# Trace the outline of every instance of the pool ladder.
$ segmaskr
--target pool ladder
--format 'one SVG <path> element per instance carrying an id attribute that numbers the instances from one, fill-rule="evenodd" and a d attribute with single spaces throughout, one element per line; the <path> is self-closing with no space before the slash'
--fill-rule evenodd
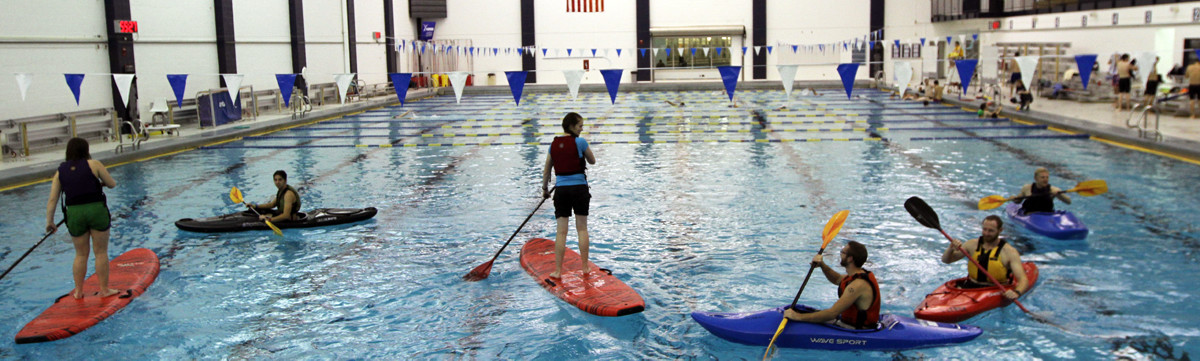
<path id="1" fill-rule="evenodd" d="M 1159 129 L 1160 111 L 1154 102 L 1150 104 L 1134 104 L 1130 116 L 1127 120 L 1126 124 L 1128 128 L 1136 128 L 1140 138 L 1150 138 L 1156 141 L 1163 141 L 1163 136 Z M 1155 119 L 1153 123 L 1153 129 L 1150 128 L 1148 112 L 1154 110 Z"/>

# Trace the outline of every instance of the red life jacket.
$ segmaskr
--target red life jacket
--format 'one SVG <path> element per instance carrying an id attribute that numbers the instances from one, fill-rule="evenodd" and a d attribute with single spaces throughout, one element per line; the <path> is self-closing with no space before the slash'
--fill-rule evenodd
<path id="1" fill-rule="evenodd" d="M 838 288 L 839 299 L 847 286 L 856 279 L 864 279 L 870 284 L 873 295 L 873 299 L 869 308 L 865 310 L 860 310 L 856 305 L 844 311 L 839 317 L 842 322 L 859 329 L 865 329 L 874 328 L 878 322 L 880 315 L 881 297 L 877 282 L 874 276 L 871 272 L 863 270 L 864 272 L 847 276 L 843 279 Z"/>
<path id="2" fill-rule="evenodd" d="M 550 155 L 553 163 L 553 167 L 557 176 L 562 176 L 585 173 L 586 168 L 583 157 L 581 157 L 578 150 L 575 136 L 568 135 L 555 137 L 551 145 Z"/>

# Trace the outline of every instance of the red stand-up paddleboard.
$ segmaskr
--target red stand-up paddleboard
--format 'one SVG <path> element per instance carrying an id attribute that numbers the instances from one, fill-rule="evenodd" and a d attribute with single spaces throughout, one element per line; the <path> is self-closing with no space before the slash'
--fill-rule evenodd
<path id="1" fill-rule="evenodd" d="M 554 239 L 535 238 L 528 241 L 521 250 L 520 262 L 523 268 L 543 287 L 551 293 L 586 312 L 600 316 L 620 316 L 642 312 L 645 307 L 644 301 L 636 291 L 606 271 L 589 261 L 591 273 L 583 276 L 580 256 L 568 247 L 565 252 L 563 265 L 564 273 L 560 279 L 547 278 L 555 269 Z"/>
<path id="2" fill-rule="evenodd" d="M 925 300 L 914 311 L 915 318 L 948 323 L 956 323 L 964 321 L 986 311 L 1007 305 L 1011 303 L 996 286 L 967 289 L 959 288 L 958 283 L 966 279 L 965 277 L 948 281 L 926 296 Z M 1034 263 L 1024 261 L 1023 265 L 1029 285 L 1028 291 L 1034 287 L 1039 277 L 1038 269 Z M 1005 285 L 1007 290 L 1015 286 L 1015 281 L 1011 284 Z"/>
<path id="3" fill-rule="evenodd" d="M 16 334 L 15 339 L 17 344 L 53 341 L 72 336 L 96 324 L 115 313 L 145 292 L 149 285 L 153 283 L 159 271 L 159 259 L 152 250 L 138 247 L 110 260 L 109 288 L 120 290 L 118 294 L 102 298 L 97 295 L 99 291 L 98 277 L 94 274 L 85 280 L 83 289 L 85 297 L 77 300 L 68 293 L 56 300 L 52 306 L 30 322 Z"/>

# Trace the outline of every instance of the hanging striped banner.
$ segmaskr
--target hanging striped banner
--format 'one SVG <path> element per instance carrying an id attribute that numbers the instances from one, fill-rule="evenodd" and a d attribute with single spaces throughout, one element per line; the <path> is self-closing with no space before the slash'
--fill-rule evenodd
<path id="1" fill-rule="evenodd" d="M 604 12 L 604 0 L 566 0 L 567 4 L 567 12 Z"/>

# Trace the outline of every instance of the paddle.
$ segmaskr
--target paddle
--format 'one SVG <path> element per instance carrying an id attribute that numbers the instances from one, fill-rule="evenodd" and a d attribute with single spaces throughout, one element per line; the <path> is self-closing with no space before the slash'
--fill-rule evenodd
<path id="1" fill-rule="evenodd" d="M 940 226 L 940 222 L 936 213 L 925 201 L 918 197 L 914 196 L 909 198 L 904 205 L 906 209 L 914 219 L 924 226 L 935 229 L 942 233 L 948 240 L 954 239 L 946 233 Z M 1063 328 L 1045 318 L 1030 311 L 1021 303 L 1017 300 L 1012 300 L 1019 308 L 1037 321 Z M 989 273 L 981 271 L 989 280 L 1003 291 L 1008 291 L 1003 285 Z M 966 258 L 980 270 L 987 270 L 977 262 L 973 257 L 967 256 Z M 960 245 L 956 248 L 965 255 L 969 255 Z"/>
<path id="2" fill-rule="evenodd" d="M 817 254 L 822 254 L 826 247 L 839 232 L 848 216 L 849 210 L 843 210 L 836 213 L 827 223 L 822 233 L 823 242 Z M 771 340 L 764 355 L 764 360 L 770 357 L 775 350 L 774 343 L 786 326 L 788 319 L 784 317 Z M 817 265 L 812 263 L 808 272 L 790 307 L 794 309 L 800 296 L 807 284 Z"/>
<path id="3" fill-rule="evenodd" d="M 48 237 L 55 232 L 49 232 L 43 236 L 43 238 L 27 251 L 2 274 L 0 274 L 0 279 L 2 279 L 10 272 L 27 256 L 35 249 L 43 243 Z M 58 222 L 56 226 L 60 226 L 65 223 L 66 219 L 64 219 Z"/>
<path id="4" fill-rule="evenodd" d="M 1063 193 L 1078 192 L 1080 195 L 1088 197 L 1106 193 L 1108 188 L 1105 180 L 1087 180 L 1077 184 L 1075 187 L 1058 193 Z M 979 200 L 978 207 L 979 210 L 988 210 L 996 208 L 1009 201 L 1026 198 L 1029 196 L 1005 198 L 999 195 L 992 195 Z"/>
<path id="5" fill-rule="evenodd" d="M 248 204 L 245 204 L 242 194 L 238 188 L 235 186 L 230 189 L 229 196 L 232 201 L 236 203 L 240 203 L 244 204 L 248 208 L 257 215 L 262 216 L 259 212 Z M 282 236 L 282 231 L 269 220 L 264 221 L 271 230 L 277 235 Z M 276 200 L 280 202 L 283 200 Z"/>
<path id="6" fill-rule="evenodd" d="M 489 277 L 493 262 L 497 259 L 500 254 L 515 237 L 523 227 L 540 208 L 554 191 L 557 188 L 555 187 L 550 189 L 550 190 L 537 206 L 522 223 L 501 248 L 496 253 L 492 259 L 476 267 L 467 274 L 463 276 L 463 280 L 472 282 L 482 280 Z"/>

